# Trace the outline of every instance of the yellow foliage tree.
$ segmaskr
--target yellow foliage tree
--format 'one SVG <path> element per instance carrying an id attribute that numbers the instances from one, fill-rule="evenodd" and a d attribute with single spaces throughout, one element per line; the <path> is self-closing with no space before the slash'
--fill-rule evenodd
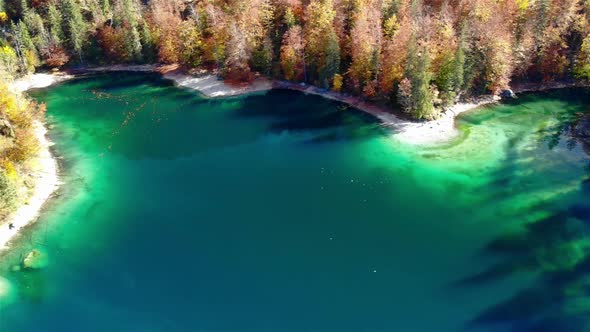
<path id="1" fill-rule="evenodd" d="M 342 87 L 343 83 L 343 77 L 339 74 L 335 74 L 333 80 L 333 85 L 332 89 L 337 92 L 341 92 Z"/>

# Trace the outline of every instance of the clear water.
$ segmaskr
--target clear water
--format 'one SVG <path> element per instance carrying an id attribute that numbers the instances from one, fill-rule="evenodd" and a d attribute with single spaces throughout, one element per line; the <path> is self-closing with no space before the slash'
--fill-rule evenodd
<path id="1" fill-rule="evenodd" d="M 357 111 L 319 97 L 286 91 L 208 101 L 192 91 L 180 89 L 154 75 L 122 73 L 87 77 L 33 93 L 36 98 L 47 103 L 50 134 L 62 163 L 64 185 L 35 225 L 0 262 L 0 274 L 10 282 L 11 292 L 0 299 L 0 331 L 373 331 L 428 332 L 475 331 L 586 331 L 590 309 L 590 265 L 588 155 L 569 135 L 570 125 L 590 107 L 590 93 L 580 89 L 525 95 L 515 102 L 463 115 L 458 122 L 462 136 L 443 147 L 416 147 L 400 144 L 377 122 Z M 46 254 L 49 264 L 41 270 L 18 269 L 21 259 L 34 247 Z"/>

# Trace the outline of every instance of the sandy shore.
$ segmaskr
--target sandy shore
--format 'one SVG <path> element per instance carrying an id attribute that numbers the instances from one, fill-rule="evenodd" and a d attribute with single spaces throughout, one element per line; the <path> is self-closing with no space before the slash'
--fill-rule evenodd
<path id="1" fill-rule="evenodd" d="M 173 81 L 179 86 L 196 90 L 211 98 L 232 96 L 276 89 L 286 89 L 300 91 L 304 93 L 318 95 L 333 100 L 339 101 L 377 117 L 386 126 L 392 129 L 395 138 L 407 144 L 426 145 L 431 145 L 443 143 L 457 136 L 458 132 L 455 127 L 454 120 L 457 115 L 480 106 L 495 102 L 499 100 L 490 96 L 482 97 L 471 103 L 458 103 L 444 113 L 441 118 L 433 121 L 415 121 L 403 119 L 393 114 L 386 108 L 363 100 L 357 97 L 343 94 L 309 85 L 305 85 L 283 81 L 272 81 L 262 78 L 257 79 L 251 83 L 241 86 L 232 86 L 219 79 L 214 75 L 209 74 L 200 76 L 194 76 L 177 71 L 164 73 L 163 77 Z"/>
<path id="2" fill-rule="evenodd" d="M 54 144 L 46 138 L 47 131 L 46 127 L 42 121 L 35 120 L 34 125 L 34 132 L 40 144 L 40 150 L 37 156 L 29 162 L 33 167 L 32 176 L 35 182 L 32 195 L 28 199 L 25 205 L 20 206 L 15 212 L 7 217 L 0 225 L 0 251 L 8 248 L 9 241 L 17 236 L 22 228 L 33 222 L 35 222 L 44 204 L 57 189 L 59 185 L 58 165 L 50 150 L 50 146 Z M 62 74 L 45 74 L 41 73 L 27 76 L 14 81 L 11 86 L 15 90 L 21 92 L 35 88 L 43 88 L 71 78 L 74 76 Z M 8 228 L 10 224 L 14 225 L 12 229 Z"/>
<path id="3" fill-rule="evenodd" d="M 65 80 L 71 79 L 74 76 L 61 73 L 55 74 L 37 73 L 15 80 L 12 84 L 12 88 L 17 91 L 22 92 L 26 91 L 30 89 L 39 88 L 44 88 Z"/>
<path id="4" fill-rule="evenodd" d="M 168 73 L 164 73 L 162 77 L 174 81 L 179 86 L 196 90 L 210 98 L 233 96 L 257 92 L 272 90 L 272 82 L 265 78 L 258 78 L 250 83 L 239 85 L 230 85 L 220 79 L 215 75 L 209 74 L 201 76 L 194 76 L 177 72 L 172 72 Z"/>
<path id="5" fill-rule="evenodd" d="M 404 121 L 392 124 L 392 127 L 396 129 L 396 138 L 403 142 L 408 144 L 427 145 L 433 145 L 446 142 L 456 137 L 459 133 L 455 125 L 455 119 L 460 114 L 472 110 L 481 106 L 492 104 L 497 102 L 501 99 L 496 96 L 482 96 L 471 102 L 460 102 L 445 111 L 439 119 L 428 121 L 419 122 L 413 121 Z"/>
<path id="6" fill-rule="evenodd" d="M 34 131 L 40 143 L 41 148 L 39 154 L 31 161 L 34 166 L 33 176 L 35 180 L 35 183 L 32 196 L 28 200 L 26 204 L 17 209 L 17 211 L 8 217 L 6 221 L 0 225 L 0 250 L 8 248 L 9 241 L 17 235 L 21 229 L 36 220 L 45 202 L 59 186 L 58 167 L 56 162 L 49 149 L 52 144 L 46 137 L 47 130 L 44 124 L 40 121 L 35 121 L 34 126 Z M 9 223 L 15 226 L 9 230 Z"/>
<path id="7" fill-rule="evenodd" d="M 393 137 L 406 144 L 423 145 L 432 145 L 444 143 L 457 136 L 458 132 L 455 126 L 455 117 L 462 113 L 481 106 L 497 102 L 500 98 L 492 96 L 483 96 L 472 102 L 466 102 L 458 103 L 445 111 L 440 119 L 429 121 L 417 121 L 404 119 L 391 113 L 388 108 L 380 106 L 376 104 L 364 101 L 357 97 L 343 94 L 323 89 L 308 85 L 304 85 L 281 81 L 274 82 L 274 88 L 288 89 L 300 91 L 310 94 L 318 95 L 330 99 L 339 101 L 377 117 L 386 126 L 392 129 L 393 133 Z"/>
<path id="8" fill-rule="evenodd" d="M 215 98 L 233 96 L 267 91 L 273 89 L 287 89 L 300 91 L 305 93 L 319 95 L 326 98 L 342 102 L 372 115 L 381 120 L 384 125 L 392 129 L 393 137 L 404 143 L 419 145 L 433 145 L 443 143 L 457 136 L 458 132 L 455 127 L 454 122 L 455 117 L 464 112 L 486 104 L 498 101 L 491 96 L 480 97 L 476 101 L 468 103 L 458 103 L 446 111 L 441 118 L 433 121 L 416 121 L 404 119 L 391 113 L 388 109 L 372 103 L 364 101 L 360 98 L 331 91 L 312 86 L 283 81 L 273 81 L 262 77 L 256 78 L 253 82 L 237 85 L 228 84 L 210 72 L 197 75 L 186 74 L 175 65 L 111 65 L 98 67 L 86 67 L 72 70 L 71 73 L 132 71 L 137 72 L 160 72 L 164 78 L 172 81 L 178 86 L 198 91 L 208 98 Z M 36 74 L 29 78 L 36 83 L 24 86 L 31 87 L 43 87 L 51 84 L 47 74 Z M 64 75 L 59 81 L 73 77 L 70 75 Z"/>

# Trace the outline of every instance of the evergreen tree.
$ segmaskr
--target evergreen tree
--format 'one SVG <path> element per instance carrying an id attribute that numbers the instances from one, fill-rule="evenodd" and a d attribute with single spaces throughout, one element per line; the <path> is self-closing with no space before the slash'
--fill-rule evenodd
<path id="1" fill-rule="evenodd" d="M 29 9 L 29 7 L 27 1 L 28 0 L 21 0 L 20 3 L 20 13 L 21 17 L 26 17 L 28 13 Z"/>
<path id="2" fill-rule="evenodd" d="M 128 51 L 132 56 L 135 60 L 141 60 L 142 50 L 141 38 L 138 27 L 137 13 L 137 9 L 134 2 L 131 0 L 123 0 L 123 14 L 122 20 L 129 32 L 126 39 L 126 44 Z"/>
<path id="3" fill-rule="evenodd" d="M 141 39 L 142 49 L 142 57 L 145 62 L 153 62 L 157 60 L 157 51 L 155 43 L 152 34 L 146 21 L 142 19 L 140 26 L 140 31 L 139 29 Z"/>
<path id="4" fill-rule="evenodd" d="M 272 59 L 273 55 L 272 44 L 270 38 L 265 38 L 253 52 L 252 57 L 252 66 L 254 70 L 261 73 L 265 75 L 269 75 L 271 70 L 272 64 Z"/>
<path id="5" fill-rule="evenodd" d="M 402 90 L 401 98 L 406 100 L 400 100 L 406 111 L 410 113 L 415 117 L 421 119 L 432 119 L 436 117 L 436 111 L 433 102 L 433 95 L 431 85 L 432 74 L 430 71 L 430 57 L 427 49 L 423 46 L 418 46 L 414 36 L 410 42 L 408 53 L 408 59 L 405 72 L 405 77 L 410 86 L 406 90 Z"/>
<path id="6" fill-rule="evenodd" d="M 459 44 L 457 47 L 453 64 L 454 68 L 453 83 L 455 93 L 461 93 L 459 92 L 464 89 L 465 77 L 464 69 L 466 61 L 465 56 L 465 50 L 466 44 L 465 40 L 466 38 L 465 33 L 466 27 L 463 23 L 461 30 Z"/>
<path id="7" fill-rule="evenodd" d="M 62 12 L 64 23 L 64 33 L 67 38 L 68 45 L 75 55 L 77 55 L 80 61 L 83 62 L 83 52 L 84 44 L 86 41 L 87 35 L 87 27 L 81 12 L 80 5 L 74 0 L 63 0 Z"/>
<path id="8" fill-rule="evenodd" d="M 64 35 L 62 25 L 63 27 L 63 20 L 61 12 L 59 11 L 53 3 L 49 3 L 48 8 L 48 19 L 50 31 L 50 37 L 54 43 L 60 44 L 64 39 Z"/>
<path id="9" fill-rule="evenodd" d="M 49 35 L 46 30 L 44 24 L 42 17 L 33 9 L 29 9 L 24 17 L 24 22 L 30 35 L 37 50 L 41 50 L 46 48 L 49 43 Z"/>
<path id="10" fill-rule="evenodd" d="M 105 18 L 108 17 L 110 17 L 111 13 L 111 8 L 110 1 L 108 0 L 100 0 L 100 5 L 102 13 Z"/>
<path id="11" fill-rule="evenodd" d="M 334 75 L 335 75 L 339 72 L 340 64 L 340 49 L 336 33 L 331 29 L 326 42 L 325 56 L 324 60 L 319 70 L 319 81 L 321 86 L 325 88 L 329 88 L 330 84 L 333 80 Z"/>
<path id="12" fill-rule="evenodd" d="M 435 117 L 435 111 L 433 103 L 433 98 L 430 83 L 432 75 L 429 70 L 430 60 L 427 50 L 423 49 L 417 56 L 415 69 L 410 75 L 413 85 L 412 93 L 415 99 L 415 114 L 416 118 L 431 119 Z"/>
<path id="13" fill-rule="evenodd" d="M 22 20 L 17 23 L 18 24 L 11 23 L 11 30 L 13 34 L 14 41 L 16 54 L 19 60 L 22 70 L 26 72 L 34 72 L 35 67 L 38 63 L 36 50 L 35 46 L 26 26 Z"/>
<path id="14" fill-rule="evenodd" d="M 297 24 L 297 22 L 292 10 L 291 7 L 287 7 L 284 17 L 284 23 L 286 26 L 287 30 Z"/>
<path id="15" fill-rule="evenodd" d="M 312 81 L 317 80 L 322 85 L 326 87 L 339 68 L 340 60 L 338 38 L 334 30 L 333 23 L 335 16 L 335 12 L 332 0 L 313 0 L 309 5 L 307 9 L 307 19 L 305 27 L 305 62 L 306 66 L 309 70 L 306 71 Z"/>
<path id="16" fill-rule="evenodd" d="M 590 80 L 590 34 L 585 37 L 582 43 L 579 53 L 575 62 L 574 69 L 574 75 L 579 78 L 583 79 Z"/>
<path id="17" fill-rule="evenodd" d="M 439 69 L 435 79 L 436 85 L 440 92 L 440 97 L 444 106 L 448 106 L 453 104 L 456 96 L 455 83 L 455 74 L 456 66 L 455 68 L 456 60 L 452 51 L 446 51 L 442 57 L 442 62 Z"/>

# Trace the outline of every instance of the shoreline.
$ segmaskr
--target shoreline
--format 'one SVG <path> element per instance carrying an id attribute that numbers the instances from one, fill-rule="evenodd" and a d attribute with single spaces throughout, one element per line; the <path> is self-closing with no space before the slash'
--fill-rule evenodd
<path id="1" fill-rule="evenodd" d="M 455 118 L 461 114 L 483 106 L 491 105 L 501 101 L 500 96 L 490 95 L 482 95 L 459 102 L 443 111 L 439 119 L 431 120 L 417 120 L 407 119 L 398 114 L 392 113 L 390 109 L 358 97 L 321 88 L 308 84 L 270 79 L 258 76 L 252 82 L 240 84 L 230 84 L 218 78 L 215 71 L 198 70 L 186 72 L 180 69 L 178 65 L 149 65 L 113 65 L 72 69 L 70 73 L 118 72 L 122 71 L 159 73 L 164 79 L 171 80 L 177 86 L 197 91 L 207 98 L 221 98 L 269 91 L 275 89 L 287 89 L 320 96 L 332 100 L 338 101 L 371 115 L 378 119 L 382 125 L 391 129 L 393 138 L 405 144 L 414 145 L 439 145 L 444 144 L 459 136 L 459 132 L 455 125 Z M 515 83 L 512 89 L 515 93 L 531 92 L 572 87 L 590 87 L 590 83 L 575 81 L 558 81 L 545 83 Z"/>
<path id="2" fill-rule="evenodd" d="M 25 92 L 31 89 L 41 88 L 45 88 L 58 83 L 74 78 L 74 76 L 66 73 L 59 72 L 54 74 L 50 73 L 37 73 L 26 76 L 15 80 L 12 84 L 12 88 L 19 92 Z"/>
<path id="3" fill-rule="evenodd" d="M 27 226 L 36 222 L 42 210 L 43 206 L 60 185 L 58 173 L 58 164 L 50 149 L 53 144 L 46 136 L 48 131 L 44 122 L 35 119 L 34 126 L 35 134 L 40 144 L 40 150 L 38 154 L 32 161 L 38 169 L 33 172 L 34 184 L 33 192 L 26 202 L 0 224 L 0 252 L 10 248 L 10 241 L 19 235 L 21 230 Z M 10 223 L 14 226 L 11 230 L 9 227 Z"/>
<path id="4" fill-rule="evenodd" d="M 30 89 L 43 88 L 77 77 L 77 74 L 89 73 L 130 71 L 135 72 L 153 72 L 160 73 L 164 79 L 171 80 L 177 86 L 196 90 L 208 98 L 217 98 L 241 95 L 278 89 L 287 89 L 320 96 L 332 100 L 338 101 L 371 115 L 380 120 L 382 125 L 392 129 L 392 136 L 403 143 L 417 145 L 435 145 L 447 142 L 456 137 L 459 133 L 455 126 L 455 120 L 458 115 L 479 107 L 496 103 L 501 100 L 498 96 L 486 95 L 475 98 L 471 101 L 460 102 L 445 110 L 439 119 L 427 121 L 420 121 L 404 119 L 383 106 L 363 100 L 362 98 L 319 88 L 312 85 L 270 79 L 258 77 L 250 83 L 231 85 L 219 79 L 214 72 L 202 72 L 197 75 L 183 72 L 174 65 L 161 66 L 157 65 L 113 65 L 107 66 L 84 68 L 76 68 L 66 72 L 32 74 L 14 81 L 12 87 L 21 93 Z M 0 252 L 9 248 L 10 241 L 17 236 L 24 227 L 35 222 L 40 214 L 44 205 L 60 185 L 57 160 L 50 150 L 52 143 L 46 136 L 48 130 L 42 120 L 35 120 L 35 133 L 41 145 L 40 153 L 33 159 L 41 168 L 33 174 L 35 182 L 32 194 L 26 203 L 20 207 L 0 224 Z M 590 87 L 589 83 L 573 82 L 556 82 L 540 84 L 532 83 L 515 84 L 513 91 L 519 93 L 573 87 Z M 7 228 L 10 223 L 14 225 L 13 229 Z"/>
<path id="5" fill-rule="evenodd" d="M 456 137 L 459 133 L 455 126 L 455 118 L 460 114 L 482 106 L 498 102 L 501 98 L 489 95 L 486 95 L 475 98 L 473 102 L 461 102 L 454 105 L 446 110 L 439 119 L 426 121 L 409 120 L 403 118 L 398 115 L 391 113 L 389 109 L 378 104 L 365 101 L 358 97 L 344 94 L 320 88 L 310 85 L 303 85 L 290 82 L 280 81 L 275 81 L 272 88 L 294 90 L 309 94 L 317 95 L 328 99 L 338 101 L 371 115 L 379 119 L 383 126 L 389 127 L 393 132 L 392 136 L 405 144 L 420 145 L 431 145 L 442 144 Z"/>
<path id="6" fill-rule="evenodd" d="M 21 234 L 21 230 L 27 226 L 36 222 L 45 204 L 59 187 L 60 183 L 59 176 L 59 168 L 57 160 L 50 148 L 54 144 L 47 137 L 48 130 L 44 120 L 34 120 L 33 126 L 35 135 L 39 141 L 40 149 L 36 156 L 30 161 L 35 169 L 31 172 L 34 180 L 34 184 L 31 194 L 25 202 L 3 220 L 0 221 L 0 254 L 10 248 L 10 242 Z M 31 89 L 48 87 L 57 83 L 73 78 L 74 76 L 62 73 L 55 74 L 39 73 L 20 78 L 11 83 L 11 87 L 19 92 L 24 92 Z M 14 225 L 12 229 L 8 228 L 10 224 Z"/>

